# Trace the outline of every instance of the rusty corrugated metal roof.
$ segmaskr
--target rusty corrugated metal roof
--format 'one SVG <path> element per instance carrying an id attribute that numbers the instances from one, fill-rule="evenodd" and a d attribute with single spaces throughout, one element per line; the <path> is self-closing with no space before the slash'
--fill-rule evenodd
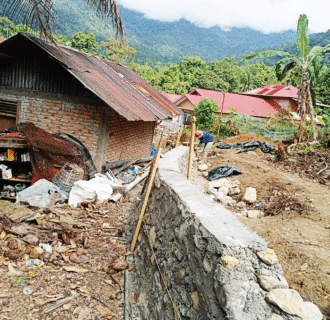
<path id="1" fill-rule="evenodd" d="M 55 59 L 62 64 L 62 66 L 87 88 L 123 117 L 130 121 L 136 121 L 140 120 L 147 121 L 163 120 L 183 113 L 182 111 L 155 89 L 135 73 L 125 66 L 114 62 L 90 55 L 72 48 L 61 46 L 55 46 L 35 36 L 25 33 L 20 33 L 14 37 L 23 37 L 31 41 L 45 51 Z"/>

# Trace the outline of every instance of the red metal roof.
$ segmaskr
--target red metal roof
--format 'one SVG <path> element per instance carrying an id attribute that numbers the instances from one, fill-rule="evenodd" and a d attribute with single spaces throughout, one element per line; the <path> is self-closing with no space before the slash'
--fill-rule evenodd
<path id="1" fill-rule="evenodd" d="M 45 51 L 56 60 L 70 73 L 87 88 L 123 117 L 130 121 L 138 121 L 136 120 L 150 121 L 161 120 L 173 117 L 183 113 L 174 104 L 155 89 L 130 69 L 123 65 L 117 63 L 84 53 L 75 49 L 62 46 L 55 46 L 37 37 L 25 33 L 21 33 L 6 41 L 19 37 L 25 38 L 32 42 Z"/>
<path id="2" fill-rule="evenodd" d="M 269 117 L 269 114 L 275 114 L 279 112 L 281 108 L 277 103 L 271 100 L 266 100 L 262 98 L 255 97 L 244 95 L 228 93 L 225 93 L 225 97 L 223 109 L 223 113 L 229 113 L 230 109 L 236 108 L 238 113 L 252 116 L 263 117 Z M 218 113 L 221 112 L 222 104 L 224 95 L 220 92 L 201 89 L 197 89 L 192 92 L 183 96 L 187 99 L 195 106 L 202 100 L 206 98 L 213 99 L 217 101 L 219 109 L 218 108 Z M 177 104 L 181 103 L 184 99 L 177 100 Z"/>
<path id="3" fill-rule="evenodd" d="M 240 94 L 256 96 L 262 96 L 279 97 L 297 99 L 299 99 L 298 94 L 299 89 L 291 85 L 288 86 L 280 84 L 272 84 L 263 87 L 251 90 L 241 93 Z"/>
<path id="4" fill-rule="evenodd" d="M 161 94 L 167 98 L 167 99 L 173 103 L 175 102 L 182 97 L 182 95 L 174 94 L 167 93 L 163 93 Z"/>
<path id="5" fill-rule="evenodd" d="M 4 39 L 0 38 L 0 43 L 4 42 L 6 39 Z"/>

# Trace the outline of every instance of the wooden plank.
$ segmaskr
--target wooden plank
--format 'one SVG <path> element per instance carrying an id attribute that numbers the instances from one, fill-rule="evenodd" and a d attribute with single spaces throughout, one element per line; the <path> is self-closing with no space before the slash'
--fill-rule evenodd
<path id="1" fill-rule="evenodd" d="M 194 116 L 192 117 L 191 134 L 190 145 L 189 156 L 187 174 L 187 179 L 190 180 L 192 179 L 192 167 L 194 154 L 195 138 L 196 119 L 196 117 Z"/>
<path id="2" fill-rule="evenodd" d="M 146 193 L 142 207 L 139 217 L 138 223 L 135 232 L 131 246 L 131 252 L 134 252 L 135 247 L 136 243 L 139 233 L 144 215 L 145 211 L 148 201 L 152 187 L 159 161 L 162 149 L 163 148 L 158 148 L 155 157 L 155 162 L 152 168 L 151 175 L 148 184 Z"/>
<path id="3" fill-rule="evenodd" d="M 175 148 L 179 146 L 180 140 L 181 137 L 184 129 L 184 125 L 183 123 L 181 127 L 176 141 Z"/>

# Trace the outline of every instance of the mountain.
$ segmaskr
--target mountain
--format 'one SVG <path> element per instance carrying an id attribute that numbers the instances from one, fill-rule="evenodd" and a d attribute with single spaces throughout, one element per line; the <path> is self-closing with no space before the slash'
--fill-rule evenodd
<path id="1" fill-rule="evenodd" d="M 121 6 L 120 9 L 125 31 L 129 44 L 137 50 L 136 58 L 137 62 L 152 60 L 150 61 L 172 62 L 178 63 L 182 58 L 188 55 L 199 56 L 208 62 L 222 58 L 226 56 L 235 56 L 248 51 L 271 47 L 295 40 L 295 31 L 287 31 L 279 33 L 264 34 L 261 32 L 250 29 L 246 29 L 234 28 L 229 31 L 223 31 L 220 27 L 202 28 L 183 19 L 173 22 L 164 22 L 156 20 L 144 18 L 142 14 L 125 8 Z M 74 33 L 81 31 L 85 33 L 93 32 L 98 41 L 106 40 L 113 32 L 107 25 L 112 25 L 101 19 L 92 9 L 86 5 L 86 0 L 54 0 L 54 2 L 58 17 L 58 33 L 71 38 Z"/>
<path id="2" fill-rule="evenodd" d="M 295 45 L 296 32 L 289 30 L 284 32 L 267 34 L 247 28 L 233 28 L 229 31 L 224 31 L 220 27 L 202 28 L 183 19 L 173 22 L 165 22 L 144 18 L 143 14 L 125 8 L 121 6 L 120 11 L 129 45 L 137 49 L 136 62 L 157 61 L 168 63 L 179 63 L 184 56 L 201 56 L 207 63 L 224 57 L 233 56 L 240 58 L 245 56 L 249 53 L 253 53 L 271 48 L 297 53 Z M 57 13 L 57 33 L 70 38 L 77 32 L 94 33 L 98 42 L 106 40 L 114 33 L 111 27 L 111 22 L 101 18 L 86 4 L 87 0 L 53 0 Z M 310 34 L 311 46 L 330 44 L 330 29 L 326 33 Z M 274 64 L 274 58 L 263 60 L 268 64 Z M 0 16 L 5 14 L 0 12 Z"/>

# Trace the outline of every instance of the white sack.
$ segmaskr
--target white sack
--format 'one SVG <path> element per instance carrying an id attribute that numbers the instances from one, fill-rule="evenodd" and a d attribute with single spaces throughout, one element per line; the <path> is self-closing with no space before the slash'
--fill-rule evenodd
<path id="1" fill-rule="evenodd" d="M 88 181 L 79 180 L 74 183 L 71 190 L 69 197 L 68 205 L 75 207 L 83 202 L 87 201 L 92 202 L 101 203 L 108 200 L 111 196 L 113 192 L 112 188 L 111 183 L 107 177 L 101 174 L 96 174 L 94 178 Z"/>

